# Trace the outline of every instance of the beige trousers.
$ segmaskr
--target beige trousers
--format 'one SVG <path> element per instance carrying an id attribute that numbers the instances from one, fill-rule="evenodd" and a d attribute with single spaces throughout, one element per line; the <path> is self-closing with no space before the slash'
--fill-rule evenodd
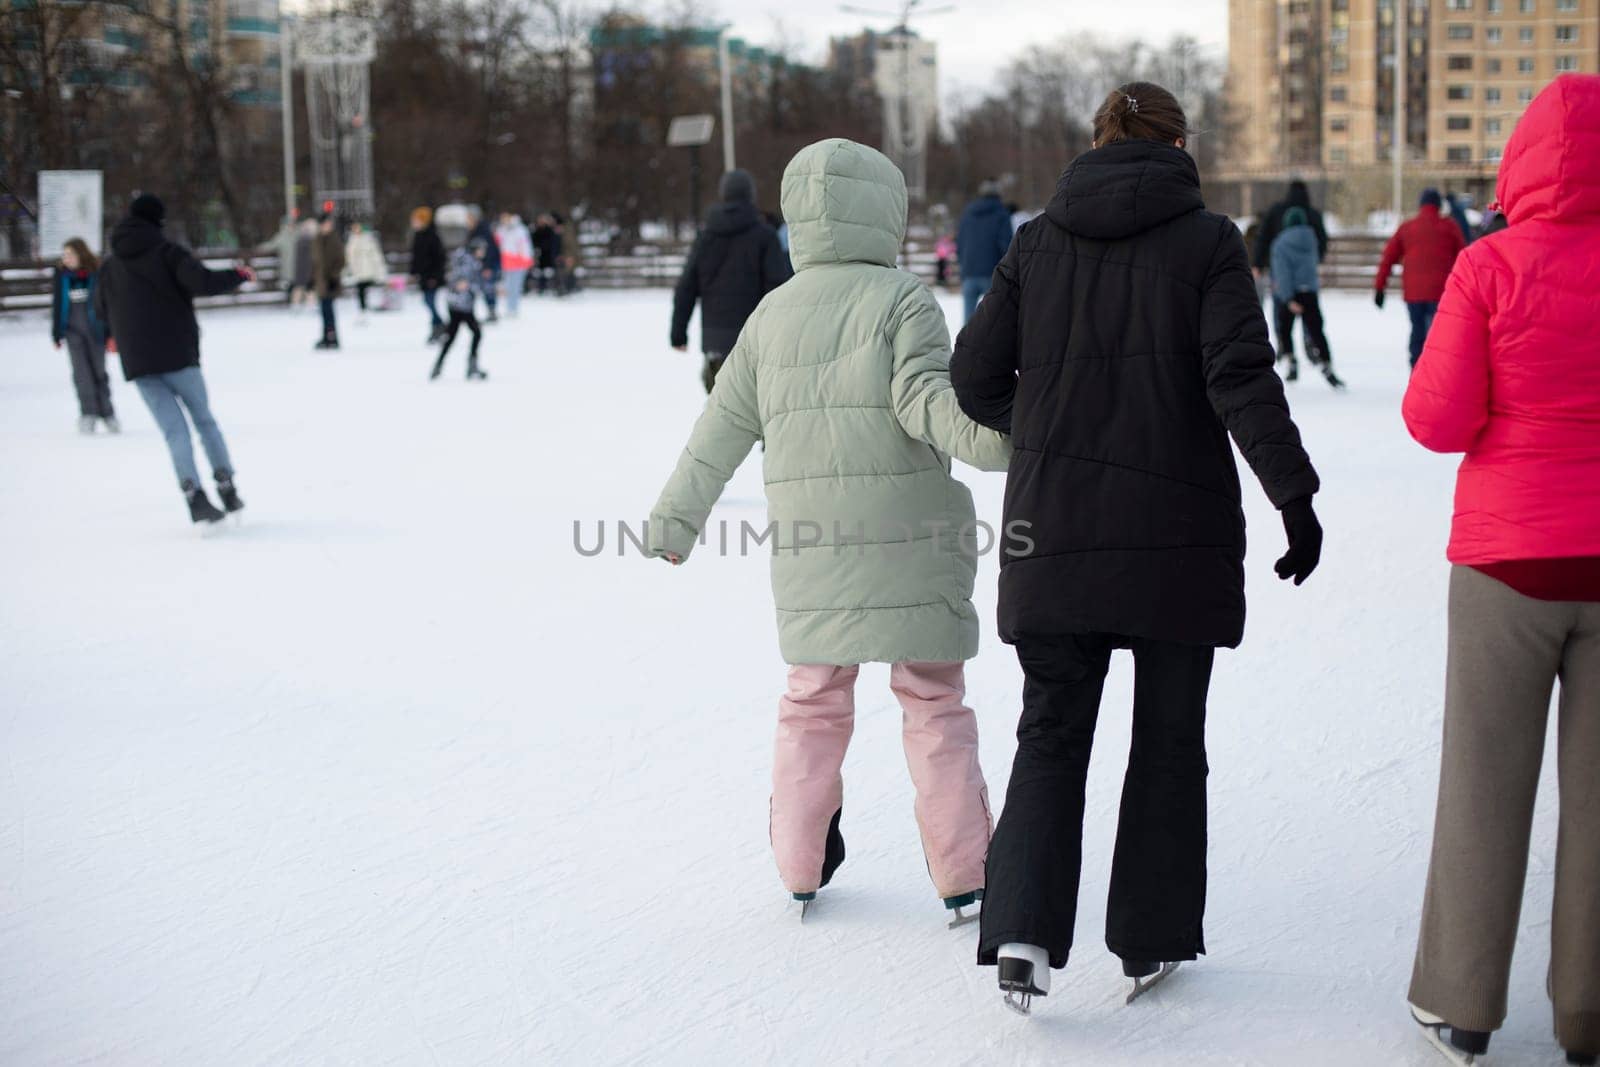
<path id="1" fill-rule="evenodd" d="M 1452 572 L 1449 596 L 1449 634 L 1442 767 L 1435 831 L 1410 997 L 1411 1002 L 1462 1029 L 1493 1031 L 1506 1019 L 1509 976 L 1524 887 L 1534 809 L 1553 686 L 1560 679 L 1558 742 L 1559 817 L 1549 982 L 1558 1042 L 1569 1051 L 1600 1053 L 1600 603 L 1562 603 L 1531 599 L 1471 568 L 1457 566 Z"/>

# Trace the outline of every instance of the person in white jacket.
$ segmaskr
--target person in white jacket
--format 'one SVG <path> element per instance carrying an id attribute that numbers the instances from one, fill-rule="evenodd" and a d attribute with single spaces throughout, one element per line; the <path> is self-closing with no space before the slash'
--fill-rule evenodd
<path id="1" fill-rule="evenodd" d="M 503 212 L 493 234 L 500 251 L 502 275 L 505 291 L 505 304 L 508 317 L 517 317 L 525 280 L 534 263 L 534 251 L 530 231 L 521 217 L 509 212 Z"/>
<path id="2" fill-rule="evenodd" d="M 376 235 L 359 222 L 353 222 L 350 226 L 346 244 L 346 273 L 349 281 L 356 289 L 360 310 L 364 313 L 368 310 L 367 291 L 373 285 L 383 286 L 387 283 L 388 267 Z"/>

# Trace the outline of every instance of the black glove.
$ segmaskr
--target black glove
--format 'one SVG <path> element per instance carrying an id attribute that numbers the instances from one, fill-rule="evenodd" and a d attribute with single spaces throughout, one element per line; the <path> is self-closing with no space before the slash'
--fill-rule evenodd
<path id="1" fill-rule="evenodd" d="M 1374 295 L 1374 302 L 1377 308 L 1382 309 L 1384 306 L 1386 295 L 1386 291 L 1382 289 L 1376 289 Z"/>
<path id="2" fill-rule="evenodd" d="M 1296 586 L 1301 585 L 1317 567 L 1322 549 L 1323 532 L 1312 506 L 1312 497 L 1306 496 L 1290 502 L 1281 509 L 1289 549 L 1274 567 L 1279 579 L 1293 578 Z"/>

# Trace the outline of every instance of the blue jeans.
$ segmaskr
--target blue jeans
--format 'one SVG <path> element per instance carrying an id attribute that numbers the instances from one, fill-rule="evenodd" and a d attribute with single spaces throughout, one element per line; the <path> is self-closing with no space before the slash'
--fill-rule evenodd
<path id="1" fill-rule="evenodd" d="M 974 314 L 979 303 L 989 290 L 990 286 L 990 277 L 975 277 L 962 279 L 962 291 L 965 308 L 965 316 L 964 321 L 970 321 Z"/>
<path id="2" fill-rule="evenodd" d="M 135 383 L 164 437 L 181 487 L 198 486 L 200 481 L 194 458 L 189 426 L 184 415 L 185 408 L 197 431 L 214 472 L 218 477 L 231 476 L 233 469 L 222 434 L 210 410 L 205 382 L 198 365 L 177 371 L 135 378 Z"/>
<path id="3" fill-rule="evenodd" d="M 497 317 L 497 290 L 501 275 L 500 270 L 486 269 L 484 273 L 484 284 L 483 295 L 490 319 Z"/>
<path id="4" fill-rule="evenodd" d="M 507 270 L 502 273 L 505 289 L 505 301 L 507 314 L 512 317 L 517 316 L 527 273 L 527 270 Z"/>
<path id="5" fill-rule="evenodd" d="M 1410 364 L 1414 369 L 1422 353 L 1426 339 L 1438 308 L 1438 303 L 1432 301 L 1406 302 L 1411 322 L 1410 347 Z"/>
<path id="6" fill-rule="evenodd" d="M 437 300 L 438 286 L 425 286 L 421 289 L 423 301 L 430 315 L 432 326 L 437 329 L 443 328 L 445 320 L 440 316 L 437 306 Z"/>

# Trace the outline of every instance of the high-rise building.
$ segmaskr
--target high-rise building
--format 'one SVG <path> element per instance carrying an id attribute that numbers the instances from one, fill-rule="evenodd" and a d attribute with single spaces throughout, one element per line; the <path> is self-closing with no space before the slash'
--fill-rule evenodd
<path id="1" fill-rule="evenodd" d="M 936 44 L 904 26 L 885 32 L 867 31 L 852 37 L 831 40 L 829 67 L 863 92 L 874 92 L 883 104 L 884 152 L 901 168 L 913 198 L 924 195 L 927 142 L 938 120 L 938 69 Z"/>
<path id="2" fill-rule="evenodd" d="M 1248 173 L 1321 169 L 1333 176 L 1347 169 L 1389 164 L 1393 159 L 1396 16 L 1404 8 L 1406 67 L 1405 159 L 1444 174 L 1491 176 L 1517 118 L 1539 90 L 1561 72 L 1600 72 L 1600 0 L 1230 0 L 1229 115 L 1234 134 L 1231 167 Z"/>

